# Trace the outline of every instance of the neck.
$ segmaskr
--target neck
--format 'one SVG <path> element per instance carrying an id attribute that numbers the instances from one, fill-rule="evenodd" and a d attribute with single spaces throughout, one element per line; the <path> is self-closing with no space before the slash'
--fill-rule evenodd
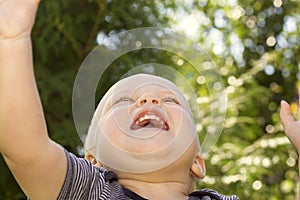
<path id="1" fill-rule="evenodd" d="M 119 179 L 119 183 L 126 188 L 127 188 L 146 199 L 157 199 L 172 200 L 176 199 L 177 200 L 186 200 L 188 199 L 189 191 L 188 187 L 186 184 L 179 182 L 173 182 L 155 183 L 139 181 L 135 180 L 123 179 Z"/>

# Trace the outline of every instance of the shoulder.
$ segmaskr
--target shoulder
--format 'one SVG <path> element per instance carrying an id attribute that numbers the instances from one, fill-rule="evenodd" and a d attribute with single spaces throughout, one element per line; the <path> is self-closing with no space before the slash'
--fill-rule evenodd
<path id="1" fill-rule="evenodd" d="M 202 189 L 200 190 L 192 192 L 189 196 L 191 197 L 188 199 L 193 200 L 239 200 L 239 199 L 236 195 L 232 195 L 228 196 L 221 194 L 218 192 L 214 190 L 210 189 Z"/>
<path id="2" fill-rule="evenodd" d="M 89 197 L 90 195 L 95 196 L 100 196 L 104 193 L 109 193 L 109 188 L 106 180 L 105 179 L 105 175 L 107 172 L 107 170 L 103 168 L 93 166 L 90 162 L 83 158 L 78 158 L 73 154 L 66 151 L 67 163 L 67 171 L 65 177 L 64 183 L 61 189 L 58 199 L 74 199 L 82 197 L 82 196 Z"/>

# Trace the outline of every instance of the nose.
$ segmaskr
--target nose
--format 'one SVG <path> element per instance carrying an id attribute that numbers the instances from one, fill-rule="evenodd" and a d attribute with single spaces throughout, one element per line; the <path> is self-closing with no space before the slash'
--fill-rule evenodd
<path id="1" fill-rule="evenodd" d="M 159 97 L 158 97 L 154 94 L 144 94 L 144 95 L 140 97 L 137 103 L 138 103 L 138 106 L 151 105 L 159 105 L 159 106 L 161 105 L 161 101 Z"/>

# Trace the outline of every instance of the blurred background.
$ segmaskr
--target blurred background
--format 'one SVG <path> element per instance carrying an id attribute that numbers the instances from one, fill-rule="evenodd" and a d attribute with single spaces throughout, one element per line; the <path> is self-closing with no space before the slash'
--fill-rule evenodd
<path id="1" fill-rule="evenodd" d="M 222 78 L 228 100 L 226 118 L 220 138 L 206 159 L 207 169 L 207 177 L 198 181 L 197 188 L 211 188 L 225 194 L 237 194 L 241 199 L 270 200 L 294 200 L 298 189 L 298 155 L 285 137 L 280 122 L 279 114 L 280 100 L 284 99 L 291 103 L 291 111 L 295 114 L 298 109 L 298 101 L 297 90 L 300 86 L 300 54 L 299 50 L 300 38 L 300 6 L 297 0 L 166 0 L 162 1 L 132 0 L 121 1 L 113 0 L 53 0 L 41 2 L 36 24 L 32 33 L 34 46 L 35 71 L 39 89 L 44 107 L 50 137 L 78 156 L 82 156 L 82 143 L 76 132 L 72 114 L 72 89 L 77 72 L 86 55 L 97 45 L 105 45 L 102 39 L 120 32 L 141 27 L 154 27 L 169 28 L 180 31 L 204 47 L 214 62 Z M 143 49 L 122 56 L 110 65 L 100 80 L 97 95 L 97 102 L 108 88 L 129 70 L 144 63 L 160 63 L 172 67 L 189 79 L 197 96 L 196 102 L 200 110 L 197 128 L 201 142 L 205 137 L 209 123 L 211 101 L 206 84 L 206 77 L 194 72 L 189 62 L 177 55 L 155 49 Z M 0 156 L 0 199 L 9 200 L 27 199 L 16 183 Z"/>

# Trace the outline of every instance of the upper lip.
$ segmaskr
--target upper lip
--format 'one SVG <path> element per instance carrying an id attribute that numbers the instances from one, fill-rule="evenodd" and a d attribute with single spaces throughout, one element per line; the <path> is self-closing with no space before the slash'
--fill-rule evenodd
<path id="1" fill-rule="evenodd" d="M 130 127 L 132 130 L 136 130 L 145 126 L 145 124 L 149 124 L 155 122 L 155 124 L 159 123 L 159 127 L 153 127 L 156 128 L 160 128 L 164 130 L 168 131 L 170 127 L 168 122 L 166 113 L 161 109 L 153 107 L 148 107 L 150 108 L 145 108 L 136 113 L 133 119 L 133 122 Z"/>

